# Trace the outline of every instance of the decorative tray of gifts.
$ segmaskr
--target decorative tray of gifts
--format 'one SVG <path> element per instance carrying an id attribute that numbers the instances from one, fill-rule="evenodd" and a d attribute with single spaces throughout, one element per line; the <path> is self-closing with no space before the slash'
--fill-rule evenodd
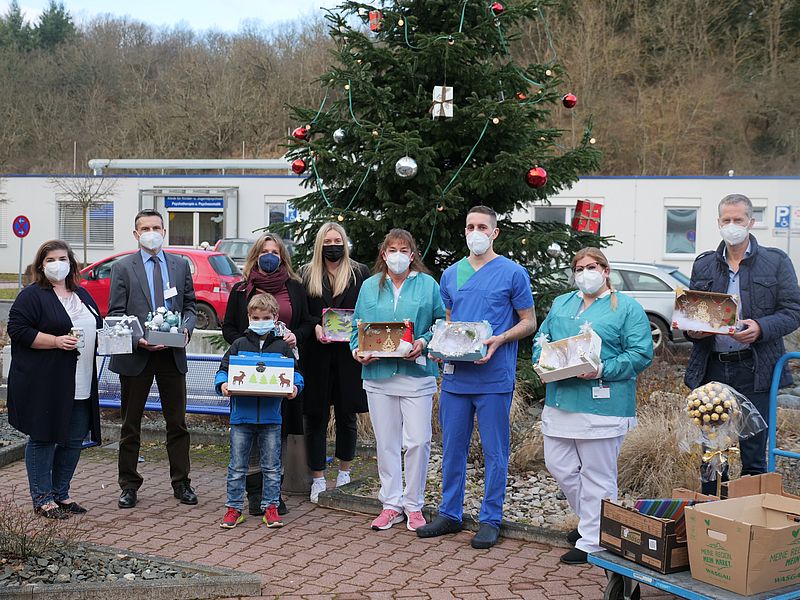
<path id="1" fill-rule="evenodd" d="M 324 308 L 322 312 L 322 317 L 321 326 L 323 331 L 322 340 L 329 342 L 350 342 L 354 309 L 332 308 Z"/>
<path id="2" fill-rule="evenodd" d="M 142 326 L 136 316 L 109 316 L 103 319 L 103 328 L 97 330 L 98 354 L 103 355 L 132 354 L 133 350 L 133 336 L 141 337 L 143 334 Z"/>
<path id="3" fill-rule="evenodd" d="M 600 357 L 602 346 L 602 340 L 591 328 L 588 324 L 584 324 L 581 334 L 552 342 L 548 341 L 546 335 L 542 334 L 537 339 L 536 343 L 541 345 L 541 353 L 538 363 L 534 365 L 534 369 L 544 383 L 562 380 L 597 371 L 601 363 Z"/>
<path id="4" fill-rule="evenodd" d="M 145 330 L 144 337 L 149 344 L 181 348 L 186 345 L 185 335 L 182 329 L 182 318 L 181 314 L 172 312 L 164 307 L 158 307 L 154 313 L 148 313 L 147 319 L 144 325 Z"/>
<path id="5" fill-rule="evenodd" d="M 294 385 L 294 360 L 277 353 L 270 353 L 242 352 L 237 355 L 231 355 L 229 359 L 228 382 L 228 390 L 232 396 L 287 396 L 292 393 Z"/>
<path id="6" fill-rule="evenodd" d="M 677 329 L 731 335 L 736 334 L 740 308 L 739 296 L 720 293 L 691 290 L 679 287 L 675 291 L 675 301 L 672 322 L 672 328 Z"/>
<path id="7" fill-rule="evenodd" d="M 413 323 L 409 320 L 397 322 L 370 322 L 358 321 L 357 325 L 358 339 L 358 355 L 362 357 L 391 358 L 401 358 L 407 356 L 413 347 Z"/>
<path id="8" fill-rule="evenodd" d="M 491 324 L 486 320 L 478 322 L 463 322 L 447 321 L 440 319 L 435 324 L 433 328 L 433 335 L 428 347 L 429 355 L 446 361 L 476 361 L 485 357 L 487 352 L 486 340 L 492 336 L 493 332 Z"/>

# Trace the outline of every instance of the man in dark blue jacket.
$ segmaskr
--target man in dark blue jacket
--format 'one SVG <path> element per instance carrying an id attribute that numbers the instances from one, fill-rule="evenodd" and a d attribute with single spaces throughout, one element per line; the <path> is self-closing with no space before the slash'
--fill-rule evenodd
<path id="1" fill-rule="evenodd" d="M 723 241 L 716 250 L 703 253 L 696 258 L 692 271 L 690 289 L 735 294 L 740 297 L 741 329 L 731 336 L 688 331 L 687 336 L 694 344 L 685 375 L 685 384 L 693 389 L 712 380 L 731 386 L 750 400 L 768 423 L 769 419 L 769 391 L 773 372 L 778 359 L 785 353 L 783 337 L 800 327 L 800 292 L 794 267 L 789 257 L 780 249 L 760 246 L 750 231 L 754 223 L 752 202 L 742 194 L 731 194 L 722 199 L 719 205 L 719 227 Z M 767 472 L 766 447 L 767 431 L 740 441 L 742 475 L 751 475 Z M 784 369 L 780 385 L 789 385 L 792 380 L 788 370 Z M 704 493 L 715 493 L 716 482 L 703 483 Z"/>

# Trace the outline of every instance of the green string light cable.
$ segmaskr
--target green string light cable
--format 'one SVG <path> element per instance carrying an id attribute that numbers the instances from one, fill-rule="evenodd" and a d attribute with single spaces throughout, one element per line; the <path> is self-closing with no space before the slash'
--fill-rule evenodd
<path id="1" fill-rule="evenodd" d="M 315 124 L 321 115 L 327 100 L 330 89 L 329 86 L 326 90 L 324 97 L 315 116 L 311 121 L 311 124 Z"/>
<path id="2" fill-rule="evenodd" d="M 347 206 L 342 210 L 345 212 L 350 209 L 361 190 L 369 175 L 372 170 L 373 165 L 377 163 L 374 161 L 368 165 L 367 165 L 365 174 Z M 380 139 L 377 144 L 375 149 L 376 153 L 379 149 L 382 142 Z"/>
<path id="3" fill-rule="evenodd" d="M 363 125 L 359 122 L 354 113 L 353 107 L 352 88 L 351 80 L 348 80 L 347 88 L 348 96 L 348 102 L 349 112 L 355 124 L 359 127 L 363 127 Z"/>
<path id="4" fill-rule="evenodd" d="M 326 194 L 316 167 L 316 161 L 313 157 L 311 160 L 312 171 L 313 170 L 317 187 L 321 194 L 328 208 L 333 208 L 333 207 Z"/>

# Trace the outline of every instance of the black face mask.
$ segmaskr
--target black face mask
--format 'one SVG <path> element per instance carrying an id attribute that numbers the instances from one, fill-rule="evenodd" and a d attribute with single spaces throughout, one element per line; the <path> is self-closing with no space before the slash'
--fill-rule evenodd
<path id="1" fill-rule="evenodd" d="M 344 245 L 329 245 L 327 246 L 323 246 L 322 253 L 324 258 L 332 262 L 336 262 L 342 258 L 344 254 Z"/>

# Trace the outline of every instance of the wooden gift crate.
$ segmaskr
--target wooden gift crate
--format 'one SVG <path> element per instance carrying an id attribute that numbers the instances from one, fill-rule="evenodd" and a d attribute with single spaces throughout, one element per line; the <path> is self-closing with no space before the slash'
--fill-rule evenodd
<path id="1" fill-rule="evenodd" d="M 677 329 L 731 335 L 736 333 L 740 310 L 739 296 L 721 293 L 692 290 L 678 287 L 675 291 L 675 301 L 672 322 L 672 328 Z"/>
<path id="2" fill-rule="evenodd" d="M 401 358 L 406 355 L 396 351 L 400 343 L 407 326 L 411 327 L 413 338 L 413 324 L 407 321 L 393 322 L 369 322 L 359 321 L 357 325 L 358 339 L 358 355 L 362 357 L 367 355 L 380 358 L 388 357 L 393 358 Z"/>

